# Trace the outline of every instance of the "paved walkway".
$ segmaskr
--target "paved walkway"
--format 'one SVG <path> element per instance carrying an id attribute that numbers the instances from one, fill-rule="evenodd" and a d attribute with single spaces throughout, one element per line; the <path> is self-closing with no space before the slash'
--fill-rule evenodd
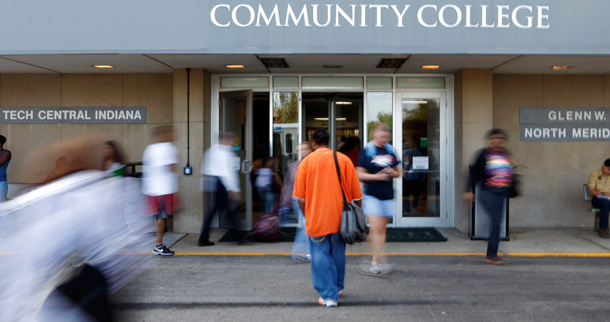
<path id="1" fill-rule="evenodd" d="M 610 239 L 602 239 L 590 228 L 515 228 L 510 231 L 510 241 L 501 241 L 499 251 L 507 256 L 525 256 L 548 257 L 558 256 L 565 257 L 610 257 Z M 480 240 L 471 240 L 467 234 L 461 233 L 454 229 L 438 229 L 449 239 L 445 242 L 435 242 L 423 243 L 419 242 L 399 243 L 386 243 L 386 251 L 387 255 L 422 256 L 459 256 L 484 255 L 486 248 L 486 241 Z M 292 245 L 291 243 L 254 243 L 247 245 L 239 246 L 235 243 L 217 243 L 213 246 L 207 247 L 197 247 L 198 234 L 189 234 L 171 248 L 179 255 L 229 255 L 233 254 L 248 255 L 264 255 L 268 254 L 281 255 L 289 255 Z M 367 242 L 347 246 L 347 255 L 357 255 L 367 252 Z M 225 233 L 225 229 L 213 229 L 210 240 L 217 242 Z"/>

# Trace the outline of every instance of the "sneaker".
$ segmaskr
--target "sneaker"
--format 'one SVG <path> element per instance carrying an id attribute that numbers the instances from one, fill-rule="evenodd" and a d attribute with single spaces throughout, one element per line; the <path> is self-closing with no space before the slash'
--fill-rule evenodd
<path id="1" fill-rule="evenodd" d="M 172 251 L 164 245 L 159 245 L 161 246 L 155 246 L 153 249 L 152 253 L 153 255 L 170 256 L 174 255 L 174 252 Z"/>
<path id="2" fill-rule="evenodd" d="M 197 245 L 200 247 L 208 246 L 212 246 L 216 244 L 215 243 L 208 240 L 206 240 L 202 242 L 200 241 L 199 240 Z"/>
<path id="3" fill-rule="evenodd" d="M 309 254 L 299 254 L 295 253 L 291 255 L 294 261 L 297 262 L 304 262 L 311 261 L 311 255 Z"/>
<path id="4" fill-rule="evenodd" d="M 330 299 L 324 300 L 321 296 L 318 301 L 318 304 L 321 306 L 331 307 L 335 307 L 339 304 L 335 301 Z"/>
<path id="5" fill-rule="evenodd" d="M 610 234 L 608 229 L 607 228 L 605 229 L 599 229 L 599 236 L 603 238 L 610 238 Z"/>
<path id="6" fill-rule="evenodd" d="M 486 263 L 497 265 L 504 265 L 505 263 L 504 259 L 503 259 L 500 257 L 497 256 L 493 257 L 489 256 L 487 257 L 486 258 Z"/>

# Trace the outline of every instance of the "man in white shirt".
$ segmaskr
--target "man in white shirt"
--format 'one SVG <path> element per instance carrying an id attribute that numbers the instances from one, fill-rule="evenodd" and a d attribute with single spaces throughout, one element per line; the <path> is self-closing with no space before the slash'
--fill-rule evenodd
<path id="1" fill-rule="evenodd" d="M 148 196 L 152 210 L 157 219 L 156 224 L 156 245 L 151 252 L 155 255 L 170 256 L 175 254 L 170 250 L 163 243 L 163 235 L 165 231 L 167 219 L 174 213 L 174 195 L 178 190 L 178 181 L 175 170 L 178 159 L 178 155 L 176 147 L 172 143 L 174 139 L 174 131 L 172 126 L 162 126 L 154 129 L 153 133 L 156 143 L 147 146 L 143 154 L 143 179 L 142 183 L 143 189 L 143 193 Z"/>
<path id="2" fill-rule="evenodd" d="M 233 151 L 233 143 L 234 133 L 228 132 L 221 132 L 219 138 L 219 144 L 213 144 L 204 154 L 201 170 L 202 178 L 201 185 L 201 189 L 204 193 L 204 203 L 207 210 L 205 214 L 200 237 L 198 242 L 198 246 L 211 246 L 215 244 L 209 240 L 209 232 L 212 220 L 216 212 L 222 211 L 226 211 L 228 220 L 234 221 L 234 215 L 230 213 L 229 200 L 237 201 L 241 200 L 240 187 L 240 180 L 237 172 L 232 166 L 238 157 Z M 249 242 L 244 237 L 244 232 L 236 232 L 241 237 L 237 243 L 242 244 Z"/>

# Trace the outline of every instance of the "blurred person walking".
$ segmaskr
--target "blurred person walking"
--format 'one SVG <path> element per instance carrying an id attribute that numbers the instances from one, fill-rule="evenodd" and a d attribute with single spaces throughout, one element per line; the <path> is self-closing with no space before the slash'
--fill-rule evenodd
<path id="1" fill-rule="evenodd" d="M 233 150 L 233 143 L 234 133 L 230 132 L 221 132 L 219 135 L 219 143 L 211 146 L 205 153 L 202 160 L 201 173 L 202 175 L 200 188 L 203 192 L 204 196 L 204 206 L 206 209 L 200 236 L 198 242 L 198 246 L 211 246 L 215 244 L 209 240 L 209 235 L 212 219 L 217 212 L 225 212 L 226 218 L 230 220 L 232 226 L 236 226 L 235 217 L 230 206 L 231 201 L 241 201 L 240 179 L 237 170 L 232 167 L 238 157 Z M 238 237 L 238 244 L 245 244 L 250 242 L 245 238 L 246 232 L 234 230 Z"/>
<path id="2" fill-rule="evenodd" d="M 306 232 L 310 237 L 312 282 L 319 295 L 318 304 L 329 307 L 337 306 L 338 299 L 344 288 L 345 270 L 345 243 L 339 235 L 343 205 L 342 187 L 348 202 L 355 201 L 359 206 L 362 193 L 356 172 L 350 159 L 341 153 L 336 154 L 337 160 L 341 174 L 341 183 L 339 180 L 335 163 L 334 152 L 328 148 L 329 136 L 325 130 L 319 129 L 314 131 L 312 135 L 314 152 L 302 161 L 298 168 L 294 186 L 293 196 L 298 202 L 300 208 L 303 212 L 306 220 Z"/>
<path id="3" fill-rule="evenodd" d="M 104 142 L 104 156 L 102 169 L 106 171 L 113 176 L 125 176 L 126 172 L 126 168 L 124 155 L 117 141 L 111 141 Z"/>
<path id="4" fill-rule="evenodd" d="M 366 274 L 386 274 L 392 271 L 392 266 L 381 258 L 386 238 L 386 227 L 390 219 L 394 217 L 395 212 L 394 191 L 392 178 L 400 177 L 401 173 L 398 168 L 399 161 L 397 159 L 392 146 L 388 144 L 391 137 L 391 130 L 388 124 L 382 123 L 376 123 L 372 129 L 373 140 L 367 144 L 360 153 L 356 169 L 359 180 L 366 184 L 366 187 L 362 202 L 364 211 L 370 225 L 370 236 L 372 252 L 372 261 L 361 266 L 360 271 Z"/>
<path id="5" fill-rule="evenodd" d="M 292 198 L 294 189 L 294 183 L 298 168 L 303 159 L 311 153 L 311 148 L 308 142 L 303 142 L 297 146 L 298 160 L 294 161 L 287 170 L 282 192 L 281 197 L 281 208 L 291 206 L 294 213 L 298 215 L 299 221 L 291 253 L 291 257 L 295 260 L 303 260 L 307 261 L 311 260 L 310 243 L 309 245 L 308 236 L 305 231 L 306 221 L 304 216 L 298 204 L 297 200 Z"/>
<path id="6" fill-rule="evenodd" d="M 31 151 L 24 160 L 22 177 L 28 182 L 44 184 L 29 192 L 0 205 L 1 216 L 15 217 L 14 233 L 3 241 L 3 246 L 10 250 L 0 262 L 0 304 L 3 308 L 0 312 L 0 321 L 112 321 L 112 313 L 107 298 L 144 270 L 149 260 L 141 256 L 127 255 L 148 246 L 151 238 L 145 233 L 149 222 L 144 212 L 144 199 L 134 179 L 111 177 L 101 169 L 103 146 L 101 138 L 96 136 L 86 136 L 44 145 Z M 54 165 L 51 160 L 62 159 Z M 51 177 L 47 174 L 55 166 Z"/>
<path id="7" fill-rule="evenodd" d="M 403 212 L 404 212 L 403 216 L 418 216 L 419 214 L 418 209 L 420 196 L 422 188 L 422 181 L 424 174 L 413 169 L 413 158 L 422 156 L 422 153 L 418 150 L 415 136 L 409 134 L 405 139 L 403 157 Z M 413 196 L 411 201 L 409 200 L 409 196 Z"/>
<path id="8" fill-rule="evenodd" d="M 478 151 L 475 155 L 469 178 L 468 189 L 472 189 L 478 186 L 478 195 L 475 196 L 474 191 L 469 191 L 464 193 L 464 199 L 473 202 L 475 197 L 479 199 L 481 204 L 488 214 L 490 218 L 490 230 L 486 258 L 487 263 L 499 265 L 505 264 L 505 260 L 498 256 L 499 239 L 501 222 L 505 203 L 509 196 L 509 190 L 513 181 L 513 162 L 509 152 L 504 146 L 507 137 L 505 133 L 502 129 L 493 129 L 488 132 L 486 136 L 489 142 L 488 146 Z"/>
<path id="9" fill-rule="evenodd" d="M 176 173 L 176 165 L 178 162 L 178 153 L 176 148 L 173 144 L 174 136 L 174 130 L 172 126 L 163 126 L 153 129 L 153 136 L 156 143 L 147 146 L 143 154 L 142 162 L 143 182 L 142 180 L 143 193 L 148 196 L 152 212 L 156 217 L 156 245 L 152 251 L 152 255 L 171 256 L 175 253 L 163 244 L 163 237 L 167 223 L 167 219 L 173 215 L 174 211 L 174 195 L 178 190 L 178 181 Z"/>
<path id="10" fill-rule="evenodd" d="M 8 189 L 7 176 L 7 168 L 10 162 L 12 155 L 9 150 L 4 149 L 4 145 L 8 139 L 2 135 L 0 135 L 0 202 L 3 202 L 7 200 Z M 0 217 L 0 236 L 5 237 L 9 234 L 10 228 L 10 222 L 8 218 L 3 216 L 4 217 Z"/>

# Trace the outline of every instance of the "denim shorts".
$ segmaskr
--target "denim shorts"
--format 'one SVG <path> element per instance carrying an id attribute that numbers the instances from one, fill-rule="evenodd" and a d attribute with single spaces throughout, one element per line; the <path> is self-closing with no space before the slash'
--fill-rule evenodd
<path id="1" fill-rule="evenodd" d="M 381 200 L 375 197 L 365 194 L 364 193 L 362 201 L 362 207 L 365 215 L 374 215 L 382 217 L 393 218 L 395 213 L 395 203 L 394 199 L 386 200 Z"/>

